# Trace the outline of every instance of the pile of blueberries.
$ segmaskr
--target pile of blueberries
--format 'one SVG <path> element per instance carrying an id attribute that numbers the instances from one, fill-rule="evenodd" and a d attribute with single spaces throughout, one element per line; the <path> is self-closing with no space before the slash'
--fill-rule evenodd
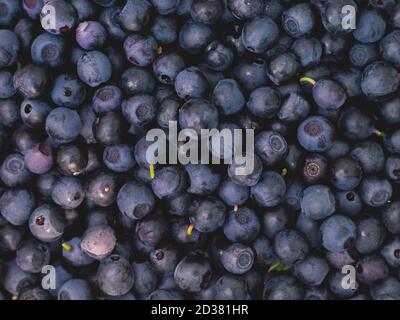
<path id="1" fill-rule="evenodd" d="M 400 299 L 400 1 L 394 0 L 39 0 L 0 0 L 0 299 L 18 300 L 163 299 L 284 299 Z M 250 129 L 255 131 L 254 171 L 247 175 L 238 175 L 239 163 L 151 165 L 145 154 L 152 143 L 145 138 L 149 129 L 160 128 L 168 133 L 170 121 L 176 121 L 181 129 Z"/>

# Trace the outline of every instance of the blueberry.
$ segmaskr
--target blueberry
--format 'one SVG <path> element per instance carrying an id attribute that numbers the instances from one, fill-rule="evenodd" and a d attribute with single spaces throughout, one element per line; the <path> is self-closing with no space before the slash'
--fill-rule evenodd
<path id="1" fill-rule="evenodd" d="M 253 248 L 255 255 L 255 259 L 257 264 L 262 267 L 266 267 L 270 265 L 274 262 L 275 257 L 274 255 L 274 251 L 272 243 L 269 241 L 267 237 L 263 236 L 260 236 L 253 242 L 252 247 Z"/>
<path id="2" fill-rule="evenodd" d="M 369 174 L 378 172 L 384 168 L 385 158 L 383 150 L 381 146 L 377 143 L 373 141 L 366 141 L 355 146 L 351 152 L 351 156 L 358 160 L 361 166 L 364 173 Z"/>
<path id="3" fill-rule="evenodd" d="M 228 274 L 222 276 L 216 281 L 215 286 L 215 295 L 214 300 L 245 300 L 248 296 L 248 290 L 245 279 L 241 277 L 233 275 Z"/>
<path id="4" fill-rule="evenodd" d="M 38 18 L 40 13 L 43 6 L 43 0 L 23 0 L 22 4 L 23 8 L 28 16 L 32 19 L 36 19 Z"/>
<path id="5" fill-rule="evenodd" d="M 13 85 L 16 90 L 25 98 L 32 99 L 38 98 L 43 95 L 48 83 L 48 77 L 46 73 L 45 69 L 32 64 L 28 64 L 15 72 L 13 79 Z"/>
<path id="6" fill-rule="evenodd" d="M 40 143 L 32 148 L 26 151 L 24 157 L 25 165 L 29 171 L 35 174 L 43 174 L 47 172 L 52 168 L 53 164 L 53 152 L 50 146 L 44 143 Z"/>
<path id="7" fill-rule="evenodd" d="M 394 27 L 399 28 L 400 26 L 400 5 L 398 4 L 393 8 L 391 16 L 391 23 L 392 23 Z"/>
<path id="8" fill-rule="evenodd" d="M 78 21 L 84 21 L 94 17 L 97 13 L 97 9 L 98 9 L 94 3 L 92 1 L 88 0 L 72 0 L 71 2 L 73 6 L 77 12 L 78 16 Z"/>
<path id="9" fill-rule="evenodd" d="M 362 171 L 361 167 L 357 162 L 357 161 L 349 157 L 344 157 L 336 159 L 336 160 L 331 168 L 331 180 L 335 187 L 341 190 L 347 191 L 356 188 L 360 183 L 362 179 Z"/>
<path id="10" fill-rule="evenodd" d="M 46 0 L 45 4 L 42 8 L 40 14 L 40 20 L 42 28 L 48 32 L 52 34 L 58 35 L 67 33 L 74 29 L 78 21 L 78 15 L 76 10 L 71 4 L 66 1 L 62 0 Z"/>
<path id="11" fill-rule="evenodd" d="M 274 250 L 277 257 L 283 264 L 288 265 L 292 265 L 299 261 L 302 261 L 307 255 L 309 250 L 309 246 L 307 242 L 299 232 L 295 230 L 291 229 L 285 229 L 276 234 L 274 238 Z"/>
<path id="12" fill-rule="evenodd" d="M 389 133 L 384 136 L 384 146 L 388 151 L 393 153 L 400 154 L 400 130 L 398 129 L 396 129 L 396 130 Z"/>
<path id="13" fill-rule="evenodd" d="M 220 184 L 219 189 L 219 196 L 225 203 L 228 206 L 242 205 L 248 200 L 250 193 L 250 189 L 246 186 L 240 185 L 235 183 L 232 179 L 228 177 Z"/>
<path id="14" fill-rule="evenodd" d="M 323 2 L 320 13 L 322 22 L 325 29 L 329 32 L 333 34 L 339 34 L 348 33 L 353 30 L 349 28 L 343 28 L 342 22 L 343 22 L 346 16 L 347 11 L 341 11 L 346 5 L 350 6 L 355 9 L 357 14 L 358 8 L 357 3 L 352 0 L 338 0 L 334 1 Z"/>
<path id="15" fill-rule="evenodd" d="M 62 214 L 61 210 L 53 205 L 47 204 L 43 204 L 35 209 L 30 216 L 29 221 L 29 228 L 33 236 L 38 239 L 44 242 L 52 242 L 56 241 L 62 237 L 64 232 L 65 224 Z"/>
<path id="16" fill-rule="evenodd" d="M 355 246 L 358 252 L 365 254 L 371 253 L 375 251 L 380 248 L 385 238 L 386 233 L 383 225 L 378 219 L 372 218 L 365 218 L 367 219 L 360 220 L 357 224 L 357 231 L 356 229 L 357 237 L 355 242 Z"/>
<path id="17" fill-rule="evenodd" d="M 74 209 L 80 206 L 83 201 L 85 197 L 85 191 L 79 179 L 74 177 L 70 177 L 62 176 L 54 183 L 52 193 L 52 200 L 61 207 L 65 209 Z"/>
<path id="18" fill-rule="evenodd" d="M 93 50 L 101 48 L 105 43 L 107 38 L 107 34 L 105 29 L 99 22 L 95 21 L 84 21 L 79 24 L 76 29 L 76 40 L 83 50 Z"/>
<path id="19" fill-rule="evenodd" d="M 147 295 L 151 293 L 157 289 L 159 280 L 158 276 L 153 268 L 150 263 L 146 261 L 142 263 L 138 262 L 133 262 L 132 267 L 135 277 L 134 286 L 133 286 L 135 293 L 142 295 Z"/>
<path id="20" fill-rule="evenodd" d="M 302 122 L 298 128 L 297 135 L 298 140 L 302 147 L 311 152 L 322 152 L 328 150 L 332 146 L 332 142 L 334 133 L 334 129 L 330 121 L 323 117 L 319 116 L 311 116 L 306 119 Z"/>
<path id="21" fill-rule="evenodd" d="M 228 0 L 227 3 L 228 3 L 228 7 L 232 13 L 235 17 L 241 20 L 244 20 L 255 17 L 261 14 L 263 10 L 263 1 L 259 0 L 253 0 L 249 1 L 241 0 Z"/>
<path id="22" fill-rule="evenodd" d="M 212 29 L 208 26 L 204 24 L 196 22 L 190 19 L 181 27 L 178 38 L 180 47 L 191 54 L 195 54 L 201 52 L 214 38 L 214 33 Z"/>
<path id="23" fill-rule="evenodd" d="M 23 271 L 17 266 L 16 262 L 11 261 L 6 264 L 6 272 L 3 278 L 2 282 L 4 289 L 11 294 L 16 296 L 23 290 L 34 285 L 37 281 L 34 275 Z"/>
<path id="24" fill-rule="evenodd" d="M 38 193 L 42 199 L 47 201 L 51 199 L 52 186 L 56 180 L 60 176 L 58 172 L 54 170 L 52 170 L 48 172 L 39 176 L 38 177 L 36 181 L 35 187 L 37 188 Z"/>
<path id="25" fill-rule="evenodd" d="M 305 35 L 311 32 L 314 27 L 315 19 L 310 7 L 307 3 L 301 3 L 291 7 L 287 10 L 283 12 L 282 17 L 282 21 L 283 27 L 287 34 L 293 37 L 297 38 Z"/>
<path id="26" fill-rule="evenodd" d="M 227 69 L 232 65 L 234 58 L 234 54 L 231 48 L 227 47 L 222 43 L 218 41 L 214 41 L 209 44 L 205 50 L 205 60 L 209 66 L 213 69 L 217 71 L 223 71 Z"/>
<path id="27" fill-rule="evenodd" d="M 385 102 L 381 105 L 380 110 L 380 111 L 385 122 L 389 124 L 399 124 L 400 122 L 400 98 L 395 98 L 393 99 Z"/>
<path id="28" fill-rule="evenodd" d="M 190 13 L 193 20 L 197 22 L 206 24 L 208 25 L 217 23 L 223 13 L 223 6 L 220 0 L 195 0 L 192 5 Z"/>
<path id="29" fill-rule="evenodd" d="M 165 129 L 169 129 L 170 120 L 171 121 L 177 121 L 178 117 L 178 111 L 180 107 L 180 103 L 178 99 L 173 97 L 166 97 L 158 106 L 157 113 L 156 118 L 157 116 L 157 122 L 160 127 Z"/>
<path id="30" fill-rule="evenodd" d="M 255 185 L 251 187 L 251 195 L 258 205 L 264 207 L 273 207 L 283 202 L 284 196 L 286 192 L 286 185 L 285 181 L 282 176 L 277 173 L 273 171 L 267 171 L 262 174 L 260 181 Z"/>
<path id="31" fill-rule="evenodd" d="M 80 79 L 90 87 L 97 87 L 106 82 L 111 78 L 112 72 L 112 66 L 110 61 L 106 55 L 99 51 L 89 51 L 80 57 L 77 63 L 77 73 Z"/>
<path id="32" fill-rule="evenodd" d="M 357 263 L 356 267 L 357 273 L 357 278 L 360 282 L 365 283 L 371 285 L 382 280 L 384 280 L 388 277 L 389 273 L 389 269 L 385 262 L 383 258 L 378 255 L 367 255 Z"/>
<path id="33" fill-rule="evenodd" d="M 263 299 L 266 300 L 302 300 L 305 294 L 305 291 L 302 285 L 293 277 L 286 275 L 280 275 L 273 277 L 264 282 Z"/>
<path id="34" fill-rule="evenodd" d="M 225 269 L 229 272 L 235 274 L 243 274 L 247 272 L 252 268 L 254 261 L 254 254 L 251 248 L 242 244 L 238 243 L 233 243 L 222 252 L 220 258 L 222 264 Z"/>
<path id="35" fill-rule="evenodd" d="M 78 176 L 84 172 L 88 165 L 88 152 L 81 147 L 82 146 L 71 144 L 63 145 L 58 148 L 56 158 L 58 168 L 64 175 L 73 176 Z"/>
<path id="36" fill-rule="evenodd" d="M 36 287 L 34 288 L 26 288 L 25 290 L 21 291 L 18 297 L 18 300 L 50 300 L 50 294 L 45 290 L 41 288 Z"/>
<path id="37" fill-rule="evenodd" d="M 59 67 L 65 63 L 66 48 L 66 44 L 64 39 L 60 36 L 53 35 L 48 33 L 44 33 L 35 38 L 32 44 L 31 48 L 31 52 L 32 60 L 36 63 L 40 65 L 51 67 Z"/>
<path id="38" fill-rule="evenodd" d="M 354 245 L 356 237 L 356 226 L 353 221 L 349 218 L 345 216 L 338 214 L 334 214 L 325 220 L 322 224 L 320 228 L 321 233 L 322 237 L 322 243 L 325 248 L 330 251 L 335 252 L 340 252 L 346 249 L 351 249 Z"/>
<path id="39" fill-rule="evenodd" d="M 153 194 L 151 190 L 147 187 L 137 182 L 132 181 L 125 184 L 122 187 L 119 191 L 117 197 L 117 204 L 119 209 L 123 214 L 132 219 L 140 219 L 142 218 L 152 211 L 155 205 L 155 199 Z"/>
<path id="40" fill-rule="evenodd" d="M 254 211 L 247 207 L 241 207 L 236 211 L 232 211 L 228 213 L 228 217 L 223 227 L 223 231 L 225 235 L 230 241 L 235 242 L 250 242 L 254 240 L 257 236 L 260 230 L 260 222 L 257 216 Z"/>
<path id="41" fill-rule="evenodd" d="M 343 131 L 343 135 L 352 140 L 366 140 L 370 136 L 376 131 L 373 126 L 373 122 L 371 118 L 366 115 L 356 108 L 355 107 L 351 107 L 344 111 L 340 116 L 338 120 L 338 125 Z"/>
<path id="42" fill-rule="evenodd" d="M 192 195 L 191 195 L 187 193 L 181 193 L 175 197 L 168 199 L 166 204 L 168 212 L 173 215 L 183 216 L 187 214 L 189 208 L 192 201 Z"/>
<path id="43" fill-rule="evenodd" d="M 215 191 L 218 187 L 221 179 L 220 175 L 212 170 L 210 166 L 200 164 L 196 165 L 192 164 L 188 164 L 188 165 L 184 167 L 189 179 L 188 183 L 189 183 L 187 190 L 190 193 L 200 195 L 206 195 L 210 194 Z M 169 187 L 171 187 L 171 180 L 169 180 Z"/>
<path id="44" fill-rule="evenodd" d="M 175 196 L 181 193 L 184 189 L 186 185 L 186 182 L 184 174 L 178 167 L 172 166 L 162 168 L 157 171 L 153 180 L 152 181 L 152 189 L 154 193 L 159 199 L 170 198 Z"/>
<path id="45" fill-rule="evenodd" d="M 105 148 L 103 155 L 103 160 L 106 166 L 111 170 L 115 172 L 127 172 L 135 166 L 135 160 L 133 154 L 133 148 L 125 144 L 119 144 L 121 145 L 110 146 Z"/>
<path id="46" fill-rule="evenodd" d="M 155 249 L 150 252 L 149 257 L 151 264 L 158 273 L 163 274 L 169 274 L 173 273 L 179 261 L 179 254 L 178 250 L 174 247 L 169 246 L 169 247 Z"/>
<path id="47" fill-rule="evenodd" d="M 46 265 L 50 262 L 50 254 L 48 246 L 34 239 L 26 239 L 19 247 L 16 253 L 16 262 L 19 268 L 24 271 L 30 273 L 38 273 L 42 271 L 42 267 Z"/>
<path id="48" fill-rule="evenodd" d="M 315 256 L 311 256 L 306 257 L 303 261 L 296 263 L 294 267 L 294 273 L 298 279 L 306 285 L 311 286 L 319 286 L 323 282 L 327 275 L 329 271 L 329 266 L 325 259 L 321 257 Z"/>
<path id="49" fill-rule="evenodd" d="M 322 56 L 322 46 L 320 42 L 316 38 L 310 37 L 301 37 L 293 42 L 291 47 L 295 54 L 299 57 L 301 65 L 305 67 L 316 65 L 319 63 Z"/>
<path id="50" fill-rule="evenodd" d="M 313 96 L 314 100 L 319 107 L 325 109 L 337 109 L 341 107 L 345 103 L 347 98 L 346 93 L 342 87 L 336 82 L 331 80 L 321 80 L 317 81 L 316 85 L 313 89 Z"/>
<path id="51" fill-rule="evenodd" d="M 150 17 L 151 4 L 146 0 L 145 1 L 139 0 L 127 0 L 124 6 L 119 14 L 119 21 L 124 29 L 130 32 L 137 32 L 143 29 L 149 23 Z"/>
<path id="52" fill-rule="evenodd" d="M 398 201 L 394 201 L 382 209 L 382 221 L 385 226 L 388 230 L 390 232 L 397 235 L 400 234 L 400 202 Z"/>
<path id="53" fill-rule="evenodd" d="M 365 68 L 362 75 L 361 84 L 361 88 L 363 93 L 368 97 L 374 100 L 379 100 L 384 99 L 394 93 L 399 87 L 399 83 L 400 81 L 397 76 L 397 72 L 395 68 L 385 62 L 381 61 L 377 61 L 370 64 Z"/>
<path id="54" fill-rule="evenodd" d="M 0 3 L 0 25 L 2 26 L 6 26 L 12 23 L 19 14 L 21 13 L 22 9 L 21 2 L 17 0 L 2 0 Z"/>
<path id="55" fill-rule="evenodd" d="M 101 260 L 109 256 L 114 249 L 116 244 L 116 238 L 113 230 L 110 226 L 106 225 L 96 225 L 88 228 L 82 236 L 80 246 L 84 253 L 88 255 L 88 256 L 97 260 Z"/>
<path id="56" fill-rule="evenodd" d="M 9 189 L 2 194 L 0 198 L 0 212 L 3 217 L 10 223 L 17 226 L 22 225 L 28 221 L 30 215 L 34 209 L 35 205 L 35 200 L 32 194 L 29 190 L 21 188 L 17 188 L 15 189 Z"/>
<path id="57" fill-rule="evenodd" d="M 124 30 L 123 30 L 119 19 L 121 11 L 121 7 L 110 7 L 108 8 L 104 8 L 100 13 L 99 18 L 99 22 L 101 22 L 103 26 L 107 31 L 108 35 L 113 38 L 121 41 L 121 40 L 125 39 L 127 35 Z"/>
<path id="58" fill-rule="evenodd" d="M 170 84 L 174 83 L 177 76 L 185 67 L 185 63 L 182 57 L 175 53 L 166 54 L 161 56 L 156 60 L 154 61 L 153 68 L 155 74 L 160 82 L 166 84 Z"/>
<path id="59" fill-rule="evenodd" d="M 331 298 L 329 290 L 325 287 L 321 286 L 323 287 L 310 287 L 305 294 L 304 299 L 305 300 L 328 300 Z"/>
<path id="60" fill-rule="evenodd" d="M 301 208 L 306 217 L 308 217 L 314 220 L 320 220 L 325 218 L 331 215 L 335 212 L 336 206 L 336 201 L 334 196 L 330 188 L 324 185 L 312 185 L 303 190 L 303 195 L 301 199 Z"/>
<path id="61" fill-rule="evenodd" d="M 303 176 L 305 181 L 312 184 L 318 182 L 323 179 L 327 175 L 328 165 L 327 159 L 321 155 L 317 154 L 312 154 L 304 159 Z"/>
<path id="62" fill-rule="evenodd" d="M 246 23 L 245 24 L 242 31 L 241 39 L 246 49 L 251 52 L 256 53 L 261 53 L 265 51 L 274 45 L 277 40 L 279 33 L 278 28 L 276 24 L 271 18 L 265 17 L 256 17 Z"/>
<path id="63" fill-rule="evenodd" d="M 396 300 L 400 299 L 400 282 L 395 278 L 391 276 L 389 276 L 384 280 L 380 282 L 379 282 L 370 288 L 370 293 L 373 299 L 376 300 Z"/>
<path id="64" fill-rule="evenodd" d="M 156 107 L 154 98 L 150 95 L 140 94 L 141 95 L 136 95 L 122 102 L 121 106 L 123 115 L 126 120 L 132 125 L 141 127 L 147 125 L 154 120 L 155 116 Z"/>
<path id="65" fill-rule="evenodd" d="M 179 292 L 175 290 L 169 290 L 161 289 L 157 289 L 150 294 L 147 299 L 150 300 L 182 300 L 183 298 L 182 294 Z"/>
<path id="66" fill-rule="evenodd" d="M 163 15 L 167 15 L 172 13 L 176 11 L 178 6 L 179 6 L 180 2 L 179 0 L 150 0 L 152 4 L 155 8 L 157 12 Z"/>
<path id="67" fill-rule="evenodd" d="M 175 281 L 180 288 L 185 291 L 192 292 L 198 292 L 202 289 L 207 288 L 211 279 L 212 275 L 212 270 L 210 265 L 207 259 L 200 255 L 189 255 L 182 259 L 178 264 L 174 272 L 174 277 Z"/>
<path id="68" fill-rule="evenodd" d="M 57 77 L 54 82 L 53 88 L 51 92 L 51 97 L 54 103 L 59 106 L 72 108 L 76 108 L 80 106 L 84 101 L 86 97 L 86 90 L 83 84 L 78 80 L 76 76 L 68 74 L 64 74 Z"/>
<path id="69" fill-rule="evenodd" d="M 96 119 L 94 129 L 94 135 L 97 142 L 106 146 L 118 144 L 122 142 L 123 135 L 126 134 L 127 125 L 121 114 L 116 112 L 109 112 Z"/>
<path id="70" fill-rule="evenodd" d="M 258 87 L 264 86 L 268 83 L 268 79 L 265 72 L 266 64 L 262 58 L 258 58 L 253 61 L 244 61 L 234 67 L 233 72 L 233 76 L 235 80 L 237 80 L 244 90 L 248 91 L 252 91 Z"/>
<path id="71" fill-rule="evenodd" d="M 201 129 L 211 129 L 215 128 L 218 124 L 218 112 L 216 107 L 208 101 L 203 99 L 190 99 L 182 105 L 182 106 L 179 110 L 179 124 L 182 129 L 189 128 L 195 130 L 199 134 Z"/>
<path id="72" fill-rule="evenodd" d="M 354 216 L 360 213 L 362 209 L 362 201 L 358 193 L 354 191 L 341 191 L 336 193 L 336 200 L 338 211 L 343 213 L 349 216 Z"/>
<path id="73" fill-rule="evenodd" d="M 272 88 L 268 87 L 259 87 L 251 92 L 249 99 L 247 103 L 247 106 L 250 112 L 254 115 L 261 118 L 271 118 L 275 116 L 281 104 L 281 96 L 277 91 Z"/>
<path id="74" fill-rule="evenodd" d="M 0 98 L 2 99 L 6 99 L 10 98 L 16 94 L 16 90 L 13 85 L 13 77 L 12 73 L 5 71 L 0 71 Z"/>
<path id="75" fill-rule="evenodd" d="M 3 183 L 9 187 L 14 187 L 23 185 L 29 182 L 32 177 L 24 161 L 24 157 L 18 153 L 13 153 L 6 157 L 1 165 L 0 170 L 0 178 Z"/>
<path id="76" fill-rule="evenodd" d="M 391 199 L 392 195 L 392 186 L 388 180 L 375 176 L 369 176 L 364 178 L 361 184 L 361 197 L 365 204 L 372 207 L 381 207 L 385 205 Z"/>
<path id="77" fill-rule="evenodd" d="M 16 125 L 20 119 L 20 112 L 19 112 L 17 103 L 15 99 L 9 99 L 5 100 L 1 100 L 0 103 L 0 115 L 1 119 L 0 122 L 3 126 L 8 127 L 12 127 L 16 126 Z"/>
<path id="78" fill-rule="evenodd" d="M 111 255 L 111 256 L 103 260 L 100 265 L 97 272 L 97 283 L 101 291 L 111 296 L 120 296 L 128 293 L 132 288 L 135 282 L 135 275 L 133 269 L 129 263 L 126 259 L 118 255 Z"/>
<path id="79" fill-rule="evenodd" d="M 96 172 L 92 177 L 90 177 L 87 183 L 86 190 L 86 197 L 89 201 L 95 205 L 102 207 L 107 207 L 111 205 L 115 202 L 117 196 L 118 188 L 118 184 L 116 176 L 112 173 L 107 171 Z"/>
<path id="80" fill-rule="evenodd" d="M 270 60 L 267 69 L 267 74 L 270 79 L 274 84 L 278 85 L 288 81 L 295 77 L 299 71 L 300 65 L 297 58 L 293 53 L 289 52 L 285 52 Z"/>
<path id="81" fill-rule="evenodd" d="M 193 201 L 189 209 L 190 218 L 190 222 L 193 224 L 195 229 L 203 233 L 213 232 L 218 229 L 223 225 L 225 221 L 226 211 L 225 205 L 221 201 L 214 198 L 208 197 L 208 198 L 196 200 Z"/>
<path id="82" fill-rule="evenodd" d="M 362 74 L 361 71 L 355 68 L 339 70 L 335 73 L 334 78 L 341 87 L 342 87 L 349 98 L 361 96 L 362 95 L 360 83 L 361 78 Z M 335 102 L 339 101 L 335 97 Z M 332 92 L 336 90 L 331 90 Z M 338 91 L 335 92 L 338 93 Z"/>
<path id="83" fill-rule="evenodd" d="M 60 107 L 52 110 L 48 115 L 46 121 L 46 130 L 49 136 L 58 141 L 62 143 L 66 143 L 71 142 L 76 139 L 81 129 L 82 125 L 80 118 L 77 112 L 64 107 Z"/>
<path id="84" fill-rule="evenodd" d="M 400 181 L 400 159 L 399 157 L 391 156 L 392 157 L 388 157 L 386 162 L 385 169 L 386 176 L 392 181 L 397 183 L 398 182 Z"/>
<path id="85" fill-rule="evenodd" d="M 288 185 L 285 200 L 287 206 L 293 210 L 297 210 L 301 208 L 300 203 L 302 192 L 304 188 L 304 184 L 299 180 L 292 180 Z"/>
<path id="86" fill-rule="evenodd" d="M 26 99 L 21 103 L 20 112 L 20 117 L 26 126 L 33 128 L 38 128 L 43 126 L 46 120 L 47 116 L 51 110 L 50 106 L 45 102 L 41 100 L 34 100 Z"/>
<path id="87" fill-rule="evenodd" d="M 70 240 L 63 243 L 63 248 L 62 255 L 66 262 L 75 267 L 80 267 L 87 266 L 93 263 L 94 259 L 90 257 L 85 253 L 82 251 L 81 246 L 81 240 L 79 237 L 75 237 Z"/>
<path id="88" fill-rule="evenodd" d="M 297 220 L 296 225 L 297 230 L 301 232 L 306 238 L 312 248 L 316 248 L 317 249 L 321 248 L 322 243 L 322 239 L 320 231 L 320 225 L 319 221 L 315 220 L 313 220 L 305 215 L 304 213 L 300 213 Z"/>
<path id="89" fill-rule="evenodd" d="M 340 299 L 351 298 L 358 291 L 359 287 L 357 283 L 355 288 L 351 287 L 349 288 L 342 285 L 343 281 L 346 279 L 342 279 L 347 275 L 338 271 L 332 274 L 331 274 L 328 280 L 329 289 L 333 294 L 335 296 Z"/>
<path id="90" fill-rule="evenodd" d="M 218 82 L 224 79 L 224 74 L 221 72 L 216 71 L 212 69 L 209 65 L 205 63 L 201 63 L 194 67 L 196 68 L 201 72 L 206 79 L 209 84 L 210 90 L 211 91 L 214 89 Z"/>
<path id="91" fill-rule="evenodd" d="M 364 67 L 377 60 L 378 60 L 379 56 L 378 51 L 375 45 L 371 44 L 367 44 L 357 43 L 356 44 L 352 46 L 349 52 L 349 58 L 352 64 L 356 67 Z"/>
<path id="92" fill-rule="evenodd" d="M 92 290 L 88 281 L 82 279 L 72 278 L 74 279 L 67 280 L 62 286 L 59 290 L 58 295 L 58 300 L 93 300 L 93 295 Z"/>
<path id="93" fill-rule="evenodd" d="M 154 19 L 150 30 L 152 35 L 156 39 L 158 43 L 163 44 L 170 44 L 176 41 L 178 37 L 177 22 L 175 17 L 171 15 L 166 16 L 158 15 Z"/>
<path id="94" fill-rule="evenodd" d="M 10 224 L 5 224 L 0 227 L 0 247 L 2 251 L 3 252 L 7 254 L 14 253 L 15 253 L 19 245 L 23 239 L 24 237 L 22 230 L 15 227 Z"/>
<path id="95" fill-rule="evenodd" d="M 382 16 L 375 10 L 363 10 L 359 15 L 357 20 L 357 28 L 353 32 L 354 38 L 362 43 L 374 43 L 380 40 L 384 36 L 386 28 L 386 23 Z"/>
<path id="96" fill-rule="evenodd" d="M 0 47 L 0 67 L 3 68 L 8 67 L 12 65 L 16 62 L 20 47 L 20 43 L 18 38 L 16 34 L 13 32 L 9 30 L 3 29 L 4 30 L 0 30 L 0 36 L 3 40 Z"/>
<path id="97" fill-rule="evenodd" d="M 179 97 L 186 100 L 192 98 L 200 98 L 205 97 L 209 89 L 209 85 L 207 80 L 203 74 L 198 68 L 194 67 L 190 67 L 179 72 L 176 77 L 175 82 L 175 89 Z"/>
<path id="98" fill-rule="evenodd" d="M 395 239 L 385 244 L 381 250 L 381 253 L 384 258 L 389 265 L 396 268 L 400 265 L 400 242 L 398 238 L 395 238 Z"/>
<path id="99" fill-rule="evenodd" d="M 334 140 L 330 149 L 325 153 L 328 158 L 332 159 L 336 159 L 340 157 L 344 156 L 348 154 L 350 150 L 350 147 L 348 143 L 344 141 L 340 140 Z"/>

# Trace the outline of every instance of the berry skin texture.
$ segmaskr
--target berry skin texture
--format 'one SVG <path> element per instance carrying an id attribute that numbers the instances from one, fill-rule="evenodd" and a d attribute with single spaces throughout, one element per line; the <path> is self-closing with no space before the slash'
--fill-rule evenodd
<path id="1" fill-rule="evenodd" d="M 98 51 L 90 51 L 82 55 L 79 59 L 77 65 L 77 72 L 80 79 L 90 87 L 97 87 L 106 82 L 110 79 L 112 72 L 112 66 L 108 58 L 102 53 Z"/>
<path id="2" fill-rule="evenodd" d="M 396 300 L 400 298 L 400 0 L 51 0 L 0 0 L 0 300 Z M 55 267 L 55 289 L 42 289 L 42 273 L 50 266 Z M 355 279 L 355 288 L 342 285 Z M 355 272 L 343 273 L 351 265 Z"/>

